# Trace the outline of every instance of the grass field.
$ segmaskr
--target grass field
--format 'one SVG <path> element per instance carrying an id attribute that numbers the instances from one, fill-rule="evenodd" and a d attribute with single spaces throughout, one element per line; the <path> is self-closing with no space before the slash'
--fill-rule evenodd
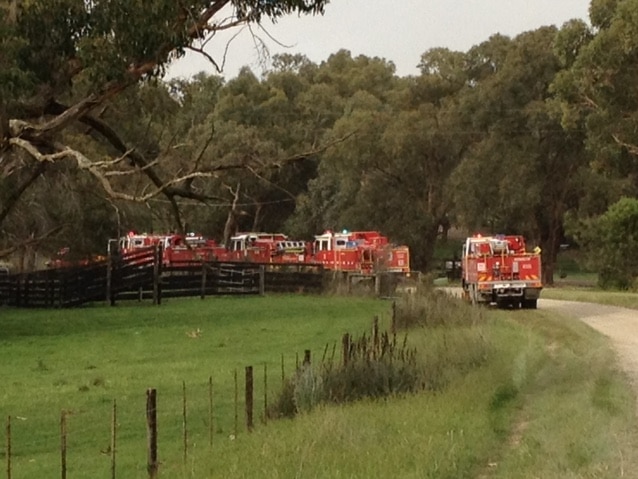
<path id="1" fill-rule="evenodd" d="M 593 288 L 555 287 L 553 288 L 546 288 L 542 291 L 541 298 L 571 301 L 590 302 L 623 307 L 634 309 L 638 309 L 638 292 L 605 291 Z"/>
<path id="2" fill-rule="evenodd" d="M 59 423 L 61 410 L 68 410 L 68 477 L 110 478 L 109 444 L 112 401 L 117 399 L 118 415 L 117 478 L 146 478 L 145 389 L 154 386 L 158 392 L 160 477 L 181 478 L 382 478 L 552 478 L 575 477 L 619 478 L 636 469 L 634 399 L 605 340 L 577 321 L 548 316 L 545 311 L 482 311 L 477 312 L 455 302 L 449 303 L 455 322 L 410 331 L 410 342 L 427 368 L 443 369 L 446 385 L 438 391 L 339 406 L 324 406 L 293 419 L 260 424 L 249 435 L 243 426 L 243 410 L 239 411 L 239 432 L 235 434 L 234 371 L 243 379 L 244 366 L 254 365 L 256 402 L 263 401 L 263 367 L 267 364 L 269 399 L 281 388 L 281 355 L 287 375 L 294 371 L 297 355 L 310 348 L 317 362 L 327 345 L 339 347 L 341 334 L 369 331 L 373 316 L 379 315 L 384 326 L 389 323 L 391 302 L 362 298 L 290 296 L 171 301 L 157 308 L 146 304 L 59 311 L 0 310 L 0 371 L 5 386 L 0 394 L 0 414 L 12 416 L 12 477 L 45 478 L 60 476 Z M 188 401 L 188 458 L 183 460 L 182 387 L 185 382 Z M 212 448 L 208 441 L 208 377 L 214 382 L 214 435 Z"/>
<path id="3" fill-rule="evenodd" d="M 234 372 L 243 381 L 245 366 L 255 367 L 257 402 L 263 395 L 263 367 L 268 365 L 272 390 L 280 389 L 282 354 L 288 375 L 294 370 L 297 354 L 302 356 L 305 348 L 321 355 L 326 344 L 338 341 L 344 332 L 358 333 L 369 327 L 375 314 L 388 316 L 390 304 L 378 301 L 338 298 L 321 301 L 311 297 L 225 298 L 203 301 L 174 301 L 160 307 L 145 304 L 107 308 L 96 307 L 77 310 L 28 311 L 0 309 L 0 368 L 5 386 L 0 397 L 0 412 L 13 416 L 13 459 L 16 477 L 51 477 L 46 474 L 59 455 L 59 419 L 61 410 L 69 410 L 69 467 L 82 477 L 100 477 L 78 472 L 109 460 L 99 453 L 109 445 L 110 417 L 113 399 L 117 400 L 121 450 L 118 460 L 123 471 L 142 471 L 145 466 L 145 438 L 145 390 L 150 387 L 158 389 L 160 436 L 166 444 L 171 437 L 177 445 L 181 436 L 182 386 L 185 381 L 193 420 L 191 435 L 206 437 L 208 414 L 208 379 L 213 376 L 216 436 L 227 438 L 234 432 Z M 134 477 L 127 472 L 121 477 Z"/>

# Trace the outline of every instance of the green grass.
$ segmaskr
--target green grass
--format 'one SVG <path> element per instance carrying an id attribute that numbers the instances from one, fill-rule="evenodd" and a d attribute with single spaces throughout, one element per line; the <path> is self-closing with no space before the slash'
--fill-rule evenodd
<path id="1" fill-rule="evenodd" d="M 610 349 L 608 339 L 601 336 L 579 321 L 554 317 L 550 313 L 538 310 L 517 318 L 520 324 L 524 323 L 529 335 L 528 347 L 520 353 L 528 358 L 521 361 L 528 364 L 525 385 L 521 390 L 521 400 L 510 439 L 501 457 L 495 460 L 494 478 L 581 478 L 586 477 L 609 478 L 630 477 L 638 462 L 635 450 L 636 438 L 635 397 L 623 373 L 618 370 L 615 353 Z"/>
<path id="2" fill-rule="evenodd" d="M 554 282 L 556 286 L 565 287 L 586 287 L 595 288 L 598 284 L 598 277 L 597 273 L 585 272 L 577 272 L 561 275 L 557 273 L 554 277 Z"/>
<path id="3" fill-rule="evenodd" d="M 237 441 L 227 441 L 220 445 L 221 451 L 212 458 L 195 460 L 188 470 L 175 469 L 175 477 L 272 477 L 351 478 L 386 477 L 448 479 L 481 477 L 530 479 L 539 477 L 551 479 L 591 477 L 613 479 L 625 476 L 636 467 L 634 399 L 623 375 L 618 372 L 614 357 L 606 340 L 579 322 L 549 316 L 541 311 L 529 311 L 512 317 L 511 313 L 495 311 L 486 313 L 482 324 L 453 330 L 440 329 L 415 331 L 411 340 L 417 346 L 436 346 L 442 353 L 462 355 L 463 339 L 479 337 L 489 345 L 486 364 L 453 377 L 443 392 L 361 402 L 341 407 L 321 408 L 294 420 L 271 425 Z"/>
<path id="4" fill-rule="evenodd" d="M 344 332 L 359 333 L 368 328 L 374 315 L 389 315 L 389 303 L 367 299 L 317 298 L 306 296 L 247 298 L 218 298 L 206 300 L 172 301 L 158 308 L 147 304 L 106 308 L 98 307 L 75 310 L 31 311 L 2 309 L 0 316 L 0 370 L 4 385 L 0 398 L 0 413 L 13 416 L 13 446 L 16 477 L 47 477 L 46 471 L 56 462 L 60 411 L 69 409 L 69 468 L 97 466 L 109 459 L 99 453 L 109 444 L 110 417 L 113 399 L 117 400 L 120 429 L 121 456 L 118 460 L 123 471 L 142 471 L 144 467 L 145 391 L 150 387 L 158 389 L 160 436 L 177 444 L 181 435 L 182 381 L 186 383 L 193 422 L 191 426 L 193 437 L 207 437 L 208 403 L 208 377 L 213 376 L 216 436 L 227 437 L 234 431 L 234 374 L 236 370 L 243 390 L 244 368 L 251 365 L 255 367 L 257 406 L 263 396 L 263 367 L 267 364 L 271 389 L 278 390 L 281 383 L 281 363 L 283 354 L 285 373 L 294 371 L 297 355 L 303 357 L 305 348 L 320 356 L 327 344 L 332 345 Z M 199 329 L 198 338 L 188 336 Z"/>
<path id="5" fill-rule="evenodd" d="M 576 288 L 556 287 L 554 288 L 544 288 L 541 295 L 542 298 L 551 299 L 597 303 L 634 309 L 638 309 L 638 293 L 634 292 L 607 291 L 591 288 Z"/>
<path id="6" fill-rule="evenodd" d="M 387 326 L 391 303 L 365 298 L 274 296 L 259 298 L 220 298 L 169 302 L 161 307 L 138 305 L 59 311 L 0 310 L 0 370 L 5 386 L 0 394 L 0 414 L 12 416 L 13 477 L 47 478 L 59 475 L 59 419 L 62 408 L 71 411 L 68 421 L 69 439 L 68 477 L 110 477 L 109 455 L 101 453 L 109 444 L 112 401 L 118 402 L 118 478 L 146 478 L 144 395 L 147 387 L 158 388 L 160 477 L 181 478 L 381 478 L 536 478 L 590 477 L 615 479 L 636 470 L 634 399 L 625 378 L 619 372 L 608 342 L 578 321 L 551 316 L 543 310 L 510 312 L 480 309 L 478 322 L 469 306 L 455 304 L 450 310 L 459 316 L 452 324 L 414 329 L 408 336 L 425 368 L 443 368 L 447 386 L 439 391 L 338 406 L 323 406 L 297 418 L 257 424 L 254 433 L 246 434 L 240 409 L 238 435 L 234 431 L 233 374 L 236 369 L 242 381 L 245 365 L 255 365 L 257 414 L 263 397 L 263 365 L 267 364 L 270 399 L 281 385 L 281 358 L 284 354 L 286 374 L 293 371 L 297 355 L 310 348 L 317 363 L 327 345 L 336 345 L 338 355 L 341 334 L 368 331 L 374 314 Z M 189 453 L 186 463 L 182 457 L 182 380 L 187 384 Z M 215 430 L 212 449 L 208 443 L 208 410 L 207 381 L 212 375 L 215 387 Z M 199 329 L 199 337 L 192 338 L 187 334 Z"/>

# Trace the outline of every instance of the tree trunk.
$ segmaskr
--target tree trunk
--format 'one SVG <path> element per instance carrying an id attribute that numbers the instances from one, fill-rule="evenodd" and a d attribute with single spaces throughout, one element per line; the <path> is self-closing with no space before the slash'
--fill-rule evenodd
<path id="1" fill-rule="evenodd" d="M 550 261 L 543 259 L 542 270 L 542 281 L 543 285 L 548 286 L 553 286 L 554 282 L 555 261 Z"/>
<path id="2" fill-rule="evenodd" d="M 238 206 L 240 187 L 239 183 L 235 191 L 229 188 L 232 194 L 234 195 L 232 203 L 231 208 L 228 213 L 227 219 L 224 228 L 223 239 L 223 243 L 227 248 L 230 247 L 230 240 L 232 235 L 236 233 L 237 224 Z"/>
<path id="3" fill-rule="evenodd" d="M 419 256 L 413 259 L 415 263 L 411 269 L 418 269 L 424 271 L 431 271 L 435 266 L 433 262 L 434 251 L 436 243 L 436 239 L 438 234 L 438 224 L 435 223 L 435 226 L 433 226 L 424 231 L 421 244 L 423 245 Z"/>
<path id="4" fill-rule="evenodd" d="M 258 204 L 257 204 L 253 220 L 252 229 L 252 231 L 259 231 L 260 229 L 261 215 L 262 208 L 262 204 L 260 203 Z"/>
<path id="5" fill-rule="evenodd" d="M 554 223 L 550 229 L 550 231 L 541 235 L 542 261 L 542 281 L 544 285 L 551 286 L 554 284 L 554 275 L 557 258 L 558 253 L 562 236 L 562 226 L 554 222 Z"/>

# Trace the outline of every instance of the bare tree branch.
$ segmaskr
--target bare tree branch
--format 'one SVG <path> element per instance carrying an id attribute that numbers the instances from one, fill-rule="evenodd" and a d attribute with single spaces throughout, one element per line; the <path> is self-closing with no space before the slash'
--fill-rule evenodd
<path id="1" fill-rule="evenodd" d="M 294 200 L 295 199 L 295 195 L 286 189 L 280 186 L 268 179 L 253 168 L 249 166 L 247 168 L 254 176 L 263 181 L 274 188 L 277 189 L 285 194 L 289 197 Z"/>
<path id="2" fill-rule="evenodd" d="M 23 181 L 23 183 L 16 188 L 3 202 L 3 207 L 0 211 L 0 224 L 4 223 L 3 222 L 19 201 L 22 195 L 44 172 L 48 163 L 40 162 L 34 169 L 29 177 Z"/>
<path id="3" fill-rule="evenodd" d="M 626 148 L 629 153 L 635 156 L 638 156 L 638 146 L 633 144 L 627 143 L 621 140 L 619 136 L 616 134 L 612 134 L 612 137 L 617 144 L 622 147 Z"/>
<path id="4" fill-rule="evenodd" d="M 221 67 L 218 64 L 213 57 L 201 48 L 196 47 L 192 46 L 187 46 L 186 49 L 187 49 L 200 54 L 206 58 L 213 66 L 218 73 L 222 73 L 223 71 Z"/>
<path id="5" fill-rule="evenodd" d="M 223 244 L 230 248 L 230 239 L 232 235 L 236 232 L 237 224 L 237 217 L 242 213 L 238 208 L 238 204 L 240 196 L 241 183 L 238 183 L 236 188 L 233 191 L 233 188 L 227 185 L 226 187 L 230 192 L 233 197 L 232 203 L 228 213 L 224 228 L 223 237 Z"/>
<path id="6" fill-rule="evenodd" d="M 49 230 L 37 237 L 31 237 L 21 242 L 3 250 L 0 250 L 0 259 L 8 256 L 22 248 L 27 246 L 36 245 L 46 240 L 58 232 L 64 227 L 61 226 L 57 226 Z"/>

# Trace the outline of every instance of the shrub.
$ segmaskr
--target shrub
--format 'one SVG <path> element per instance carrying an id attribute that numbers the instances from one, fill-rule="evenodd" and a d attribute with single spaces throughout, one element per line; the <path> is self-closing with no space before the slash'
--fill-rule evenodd
<path id="1" fill-rule="evenodd" d="M 632 287 L 633 282 L 638 276 L 638 256 L 634 253 L 638 247 L 638 199 L 624 197 L 614 204 L 601 216 L 584 221 L 573 227 L 575 235 L 578 241 L 586 250 L 590 263 L 599 273 L 599 284 L 604 288 L 613 288 L 628 289 Z"/>
<path id="2" fill-rule="evenodd" d="M 403 295 L 393 305 L 393 323 L 395 329 L 406 329 L 418 327 L 459 326 L 471 326 L 479 323 L 482 318 L 482 309 L 470 307 L 462 301 L 452 297 L 445 291 L 421 284 L 416 293 Z"/>
<path id="3" fill-rule="evenodd" d="M 427 390 L 431 391 L 442 390 L 453 375 L 463 374 L 485 362 L 489 351 L 489 343 L 485 340 L 480 327 L 481 311 L 443 293 L 426 287 L 420 287 L 417 293 L 401 297 L 393 303 L 393 318 L 391 331 L 380 332 L 375 318 L 371 334 L 354 338 L 347 334 L 343 336 L 340 361 L 335 362 L 333 350 L 332 358 L 326 359 L 327 346 L 322 361 L 316 364 L 304 363 L 286 383 L 282 391 L 269 411 L 269 417 L 291 417 L 296 414 L 306 412 L 323 402 L 344 403 L 367 398 L 378 398 Z M 425 345 L 424 352 L 419 353 L 415 344 Z M 399 339 L 398 330 L 406 330 Z M 415 339 L 415 334 L 426 332 Z M 407 329 L 413 335 L 409 339 Z"/>
<path id="4" fill-rule="evenodd" d="M 362 335 L 359 339 L 352 341 L 348 335 L 344 336 L 343 349 L 345 356 L 341 365 L 335 368 L 330 364 L 323 366 L 323 378 L 326 400 L 337 403 L 341 403 L 366 398 L 377 398 L 398 393 L 411 392 L 419 389 L 420 377 L 417 364 L 417 354 L 415 349 L 408 346 L 407 334 L 401 344 L 397 343 L 396 335 L 391 335 L 387 332 L 380 335 L 376 333 L 371 336 Z"/>
<path id="5" fill-rule="evenodd" d="M 269 410 L 269 417 L 291 417 L 298 413 L 308 412 L 322 402 L 343 403 L 364 398 L 376 398 L 399 393 L 416 391 L 423 386 L 417 360 L 416 350 L 408 346 L 407 335 L 399 345 L 395 336 L 385 333 L 379 335 L 375 323 L 375 333 L 371 336 L 363 335 L 354 341 L 347 333 L 343 339 L 343 356 L 341 362 L 336 365 L 332 359 L 317 365 L 305 364 L 298 369 L 293 377 L 287 381 L 281 393 Z"/>
<path id="6" fill-rule="evenodd" d="M 308 412 L 324 400 L 324 395 L 323 380 L 321 376 L 317 374 L 311 364 L 304 364 L 297 372 L 293 392 L 293 400 L 296 412 Z"/>

